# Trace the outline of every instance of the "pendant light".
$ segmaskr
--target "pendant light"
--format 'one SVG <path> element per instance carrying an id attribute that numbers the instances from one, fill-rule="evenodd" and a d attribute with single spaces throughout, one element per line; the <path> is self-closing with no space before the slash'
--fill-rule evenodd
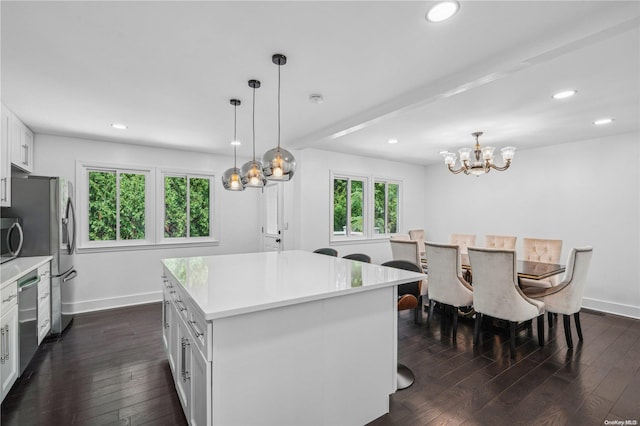
<path id="1" fill-rule="evenodd" d="M 278 142 L 277 147 L 266 152 L 263 157 L 263 172 L 266 179 L 272 181 L 289 181 L 293 176 L 296 166 L 296 160 L 292 154 L 280 146 L 280 69 L 282 65 L 286 64 L 286 56 L 279 54 L 272 55 L 272 62 L 278 66 L 278 128 Z"/>
<path id="2" fill-rule="evenodd" d="M 248 84 L 253 90 L 253 110 L 252 114 L 253 136 L 253 159 L 242 166 L 241 171 L 241 182 L 245 187 L 260 188 L 264 187 L 266 183 L 266 180 L 262 170 L 262 164 L 258 161 L 256 161 L 255 152 L 255 90 L 260 87 L 260 81 L 256 80 L 249 80 Z"/>
<path id="3" fill-rule="evenodd" d="M 241 103 L 241 101 L 237 99 L 231 99 L 230 104 L 234 106 L 234 137 L 231 143 L 234 147 L 234 166 L 223 173 L 222 180 L 223 186 L 226 190 L 235 191 L 243 191 L 245 188 L 241 181 L 240 170 L 237 166 L 236 162 L 237 160 L 237 147 L 240 143 L 237 138 L 237 108 Z"/>

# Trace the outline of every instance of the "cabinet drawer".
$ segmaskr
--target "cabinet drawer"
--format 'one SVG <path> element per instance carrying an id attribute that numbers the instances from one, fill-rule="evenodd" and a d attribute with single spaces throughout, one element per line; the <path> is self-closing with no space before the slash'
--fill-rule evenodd
<path id="1" fill-rule="evenodd" d="M 41 302 L 38 307 L 38 346 L 49 332 L 51 328 L 50 302 L 49 297 L 47 299 Z"/>
<path id="2" fill-rule="evenodd" d="M 7 312 L 12 306 L 17 305 L 17 293 L 18 295 L 17 286 L 17 282 L 13 282 L 4 288 L 0 292 L 0 299 L 3 312 Z"/>
<path id="3" fill-rule="evenodd" d="M 189 305 L 187 323 L 190 332 L 193 338 L 192 340 L 202 355 L 207 361 L 211 361 L 210 338 L 211 334 L 211 323 L 206 321 L 192 305 Z"/>

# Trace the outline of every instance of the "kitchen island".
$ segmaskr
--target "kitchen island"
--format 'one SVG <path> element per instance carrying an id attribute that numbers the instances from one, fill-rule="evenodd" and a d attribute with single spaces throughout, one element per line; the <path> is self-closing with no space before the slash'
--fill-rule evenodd
<path id="1" fill-rule="evenodd" d="M 389 411 L 389 395 L 396 391 L 397 335 L 397 285 L 425 278 L 421 274 L 302 251 L 286 251 L 170 259 L 163 259 L 163 338 L 178 395 L 189 423 L 194 425 L 310 425 L 365 424 Z"/>

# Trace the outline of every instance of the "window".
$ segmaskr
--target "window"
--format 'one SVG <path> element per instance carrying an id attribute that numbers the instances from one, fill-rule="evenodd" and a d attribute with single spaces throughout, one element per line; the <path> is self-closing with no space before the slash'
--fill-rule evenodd
<path id="1" fill-rule="evenodd" d="M 400 190 L 401 182 L 362 176 L 350 176 L 346 174 L 337 174 L 331 173 L 332 190 L 331 209 L 331 228 L 330 233 L 331 241 L 337 241 L 353 239 L 368 239 L 384 237 L 391 233 L 397 233 L 400 227 Z"/>
<path id="2" fill-rule="evenodd" d="M 374 181 L 374 234 L 388 234 L 398 232 L 399 189 L 399 183 L 393 183 L 386 181 Z"/>
<path id="3" fill-rule="evenodd" d="M 159 244 L 216 243 L 213 224 L 214 176 L 174 170 L 167 171 L 152 167 L 138 167 L 109 165 L 93 163 L 89 164 L 77 161 L 76 180 L 78 186 L 77 203 L 79 249 L 98 248 L 112 249 L 117 247 L 155 245 Z"/>
<path id="4" fill-rule="evenodd" d="M 362 238 L 366 236 L 366 178 L 333 176 L 332 210 L 332 238 L 349 238 L 351 237 Z"/>
<path id="5" fill-rule="evenodd" d="M 164 238 L 187 238 L 210 237 L 211 221 L 211 177 L 183 175 L 164 175 L 164 213 L 163 234 Z"/>
<path id="6" fill-rule="evenodd" d="M 88 187 L 88 241 L 111 241 L 144 240 L 146 236 L 146 190 L 146 171 L 91 169 L 87 169 Z"/>

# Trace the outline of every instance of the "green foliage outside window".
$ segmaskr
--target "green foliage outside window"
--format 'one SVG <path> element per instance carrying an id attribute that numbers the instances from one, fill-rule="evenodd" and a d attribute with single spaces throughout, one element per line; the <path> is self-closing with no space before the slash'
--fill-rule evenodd
<path id="1" fill-rule="evenodd" d="M 363 181 L 355 180 L 351 180 L 351 232 L 362 235 L 364 231 L 363 202 Z"/>
<path id="2" fill-rule="evenodd" d="M 364 196 L 364 182 L 360 180 L 355 180 L 336 178 L 334 181 L 334 225 L 333 229 L 334 235 L 347 235 L 347 225 L 349 222 L 350 228 L 350 233 L 356 233 L 362 235 L 364 231 L 364 208 L 363 204 Z"/>
<path id="3" fill-rule="evenodd" d="M 374 233 L 393 233 L 397 232 L 398 219 L 398 202 L 399 184 L 391 184 L 384 182 L 374 182 Z"/>
<path id="4" fill-rule="evenodd" d="M 116 208 L 116 172 L 105 172 L 91 171 L 89 174 L 89 240 L 93 241 L 100 240 L 116 240 L 117 221 Z"/>
<path id="5" fill-rule="evenodd" d="M 209 225 L 210 221 L 210 180 L 206 178 L 188 178 L 184 176 L 166 176 L 164 181 L 165 195 L 165 207 L 164 236 L 168 238 L 189 237 L 206 237 L 210 235 Z"/>
<path id="6" fill-rule="evenodd" d="M 345 233 L 347 222 L 347 179 L 334 179 L 334 203 L 333 207 L 334 217 L 334 222 L 333 231 L 334 235 L 344 235 Z"/>
<path id="7" fill-rule="evenodd" d="M 125 173 L 120 173 L 120 239 L 124 240 L 141 239 L 145 239 L 145 176 L 141 174 Z"/>

